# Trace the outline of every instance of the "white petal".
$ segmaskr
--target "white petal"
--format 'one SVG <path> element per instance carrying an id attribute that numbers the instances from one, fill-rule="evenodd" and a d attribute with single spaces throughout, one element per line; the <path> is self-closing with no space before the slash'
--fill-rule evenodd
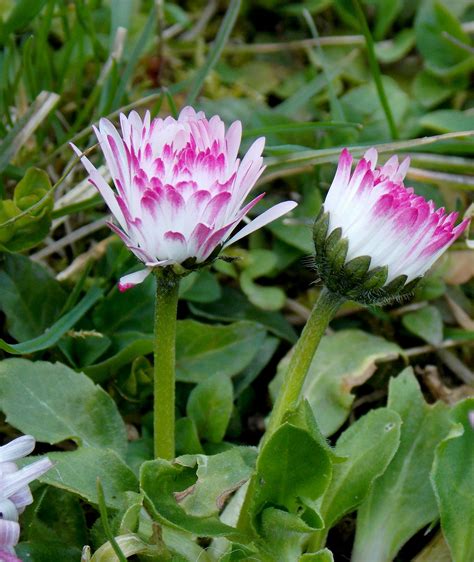
<path id="1" fill-rule="evenodd" d="M 4 462 L 16 460 L 26 456 L 31 453 L 34 449 L 35 445 L 35 440 L 33 436 L 29 435 L 24 435 L 10 442 L 5 445 L 0 447 L 0 462 Z"/>
<path id="2" fill-rule="evenodd" d="M 232 171 L 240 147 L 242 131 L 242 126 L 240 121 L 235 121 L 230 126 L 225 137 L 227 155 L 228 173 Z"/>
<path id="3" fill-rule="evenodd" d="M 0 502 L 0 519 L 4 519 L 10 521 L 18 521 L 18 512 L 17 508 L 15 504 L 12 500 L 7 499 Z M 31 491 L 30 494 L 31 496 Z"/>
<path id="4" fill-rule="evenodd" d="M 238 232 L 225 243 L 224 247 L 226 247 L 275 220 L 287 213 L 296 207 L 298 203 L 291 201 L 287 201 L 278 204 L 269 209 L 257 217 Z"/>
<path id="5" fill-rule="evenodd" d="M 119 281 L 118 287 L 121 292 L 125 291 L 133 287 L 138 284 L 142 283 L 148 276 L 151 272 L 151 270 L 147 268 L 147 269 L 140 270 L 124 276 Z"/>
<path id="6" fill-rule="evenodd" d="M 28 486 L 24 487 L 17 492 L 10 496 L 10 500 L 15 506 L 19 513 L 23 512 L 25 507 L 33 503 L 33 497 L 31 492 Z"/>
<path id="7" fill-rule="evenodd" d="M 372 170 L 374 170 L 376 166 L 378 158 L 378 153 L 376 149 L 372 147 L 365 152 L 364 157 L 365 160 L 370 162 L 370 166 Z"/>
<path id="8" fill-rule="evenodd" d="M 83 165 L 88 173 L 91 179 L 105 201 L 110 210 L 117 220 L 122 228 L 126 231 L 126 222 L 113 191 L 98 171 L 89 160 L 86 156 L 82 156 L 82 151 L 73 144 L 71 142 L 70 145 L 78 156 L 79 156 Z"/>
<path id="9" fill-rule="evenodd" d="M 2 476 L 0 480 L 0 499 L 7 499 L 11 496 L 36 479 L 53 467 L 53 463 L 46 457 L 22 468 L 18 471 L 14 473 Z"/>
<path id="10" fill-rule="evenodd" d="M 19 522 L 0 519 L 0 547 L 7 547 L 14 546 L 18 543 L 20 532 L 20 527 L 18 523 Z"/>

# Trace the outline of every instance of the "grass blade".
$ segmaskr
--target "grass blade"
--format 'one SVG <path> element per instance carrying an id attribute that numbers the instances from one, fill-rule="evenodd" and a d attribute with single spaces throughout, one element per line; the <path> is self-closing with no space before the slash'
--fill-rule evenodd
<path id="1" fill-rule="evenodd" d="M 338 78 L 344 71 L 346 67 L 354 61 L 358 54 L 358 50 L 354 49 L 351 53 L 342 59 L 339 63 L 338 67 L 329 71 L 328 74 L 320 74 L 297 91 L 297 92 L 275 107 L 274 111 L 284 115 L 291 116 L 318 93 L 324 90 L 328 83 L 328 81 L 332 81 Z"/>
<path id="2" fill-rule="evenodd" d="M 266 158 L 267 173 L 273 173 L 295 167 L 308 166 L 312 166 L 337 161 L 341 151 L 345 147 L 335 147 L 327 149 L 310 150 L 287 153 L 283 156 Z M 454 139 L 474 136 L 474 130 L 469 131 L 449 133 L 414 139 L 378 144 L 374 144 L 374 146 L 380 154 L 403 151 L 425 145 L 441 142 L 450 139 Z M 357 145 L 347 147 L 354 157 L 362 156 L 369 147 L 365 145 Z"/>
<path id="3" fill-rule="evenodd" d="M 243 138 L 253 137 L 277 133 L 298 132 L 315 129 L 350 128 L 359 129 L 363 127 L 360 123 L 356 123 L 343 121 L 319 121 L 317 122 L 304 122 L 284 123 L 249 129 L 246 129 L 243 133 Z"/>
<path id="4" fill-rule="evenodd" d="M 7 166 L 27 140 L 34 132 L 41 123 L 48 115 L 58 102 L 60 98 L 59 94 L 43 91 L 38 96 L 24 115 L 16 122 L 14 126 L 3 140 L 0 149 L 0 173 L 4 171 Z"/>
<path id="5" fill-rule="evenodd" d="M 372 73 L 383 110 L 386 116 L 387 122 L 391 133 L 392 139 L 398 139 L 399 137 L 398 131 L 385 93 L 380 70 L 376 57 L 375 52 L 374 42 L 363 11 L 358 0 L 352 0 L 355 11 L 364 36 L 366 41 L 369 65 Z"/>
<path id="6" fill-rule="evenodd" d="M 103 291 L 97 287 L 93 287 L 78 304 L 63 316 L 41 335 L 30 340 L 16 344 L 9 344 L 0 338 L 0 348 L 8 353 L 16 355 L 23 354 L 28 354 L 47 349 L 56 344 L 63 335 L 75 325 L 77 321 L 85 315 L 90 309 L 103 295 Z"/>
<path id="7" fill-rule="evenodd" d="M 205 63 L 197 73 L 193 84 L 186 100 L 187 105 L 194 104 L 208 74 L 216 64 L 224 48 L 236 21 L 240 8 L 241 0 L 231 0 L 227 11 L 215 40 L 209 52 Z"/>
<path id="8" fill-rule="evenodd" d="M 131 54 L 123 73 L 112 103 L 112 108 L 118 107 L 122 101 L 125 90 L 140 56 L 152 34 L 155 24 L 157 15 L 156 6 L 153 6 L 142 32 Z"/>
<path id="9" fill-rule="evenodd" d="M 105 534 L 111 545 L 119 561 L 120 562 L 127 562 L 127 559 L 120 548 L 114 536 L 110 527 L 109 523 L 105 498 L 102 485 L 98 476 L 97 478 L 97 491 L 99 511 L 101 520 L 104 530 Z"/>

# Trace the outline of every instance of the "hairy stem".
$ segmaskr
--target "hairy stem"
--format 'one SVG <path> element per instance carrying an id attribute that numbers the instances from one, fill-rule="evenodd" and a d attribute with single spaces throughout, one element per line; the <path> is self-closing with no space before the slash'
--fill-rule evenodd
<path id="1" fill-rule="evenodd" d="M 156 294 L 155 317 L 154 379 L 154 447 L 155 457 L 171 460 L 175 455 L 175 353 L 177 310 L 179 286 L 179 278 L 169 269 L 159 269 L 156 274 L 157 287 Z"/>
<path id="2" fill-rule="evenodd" d="M 294 349 L 291 358 L 285 377 L 270 417 L 266 432 L 260 446 L 260 450 L 284 421 L 285 415 L 297 406 L 306 376 L 320 341 L 330 321 L 345 299 L 324 288 L 314 306 L 310 316 Z M 246 496 L 241 511 L 238 526 L 241 531 L 252 534 L 251 514 L 252 498 L 258 488 L 258 476 L 256 471 L 250 481 Z"/>

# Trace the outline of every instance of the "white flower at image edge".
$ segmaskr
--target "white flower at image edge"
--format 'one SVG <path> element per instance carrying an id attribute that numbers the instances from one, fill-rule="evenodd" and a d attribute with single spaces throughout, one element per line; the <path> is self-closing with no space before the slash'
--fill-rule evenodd
<path id="1" fill-rule="evenodd" d="M 288 201 L 277 204 L 260 215 L 232 236 L 232 231 L 265 194 L 259 195 L 244 206 L 245 201 L 264 169 L 262 155 L 265 139 L 260 137 L 251 146 L 241 161 L 238 156 L 242 132 L 241 122 L 235 121 L 226 132 L 224 122 L 216 115 L 208 120 L 203 112 L 196 112 L 192 107 L 184 107 L 177 120 L 171 117 L 151 119 L 148 111 L 143 119 L 133 110 L 128 116 L 120 114 L 120 132 L 105 118 L 94 129 L 115 186 L 115 192 L 85 156 L 80 158 L 89 175 L 89 180 L 100 192 L 118 224 L 108 224 L 134 253 L 148 268 L 128 275 L 120 280 L 119 287 L 122 291 L 143 281 L 154 267 L 182 263 L 191 258 L 198 264 L 206 261 L 216 249 L 224 248 L 292 210 L 297 203 Z M 78 147 L 73 147 L 78 155 L 82 154 Z"/>
<path id="2" fill-rule="evenodd" d="M 25 507 L 34 501 L 28 484 L 41 476 L 54 465 L 48 458 L 40 459 L 19 469 L 14 461 L 24 457 L 31 453 L 35 446 L 35 439 L 29 435 L 24 435 L 0 447 L 0 562 L 7 562 L 20 560 L 14 556 L 14 547 L 18 542 L 20 534 L 20 528 L 17 517 L 24 511 Z"/>

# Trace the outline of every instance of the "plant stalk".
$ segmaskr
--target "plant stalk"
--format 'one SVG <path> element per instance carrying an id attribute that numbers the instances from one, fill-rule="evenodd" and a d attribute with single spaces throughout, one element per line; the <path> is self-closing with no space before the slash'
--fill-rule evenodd
<path id="1" fill-rule="evenodd" d="M 177 311 L 179 288 L 179 278 L 171 269 L 165 268 L 156 271 L 157 286 L 156 291 L 155 318 L 154 377 L 154 449 L 155 457 L 170 460 L 175 457 L 175 356 Z"/>
<path id="2" fill-rule="evenodd" d="M 339 295 L 333 293 L 324 287 L 312 310 L 311 314 L 293 351 L 287 371 L 275 404 L 271 413 L 264 438 L 265 441 L 276 431 L 283 421 L 285 414 L 296 407 L 301 393 L 306 376 L 320 341 L 330 321 L 345 299 Z"/>
<path id="3" fill-rule="evenodd" d="M 268 440 L 283 423 L 286 414 L 297 406 L 306 376 L 321 339 L 330 321 L 338 309 L 346 299 L 339 295 L 333 293 L 324 286 L 299 339 L 294 348 L 285 377 L 269 419 L 266 432 L 260 445 L 260 452 Z M 252 534 L 251 513 L 252 497 L 255 493 L 258 485 L 258 476 L 255 471 L 249 483 L 246 496 L 241 509 L 238 526 L 241 531 Z"/>

